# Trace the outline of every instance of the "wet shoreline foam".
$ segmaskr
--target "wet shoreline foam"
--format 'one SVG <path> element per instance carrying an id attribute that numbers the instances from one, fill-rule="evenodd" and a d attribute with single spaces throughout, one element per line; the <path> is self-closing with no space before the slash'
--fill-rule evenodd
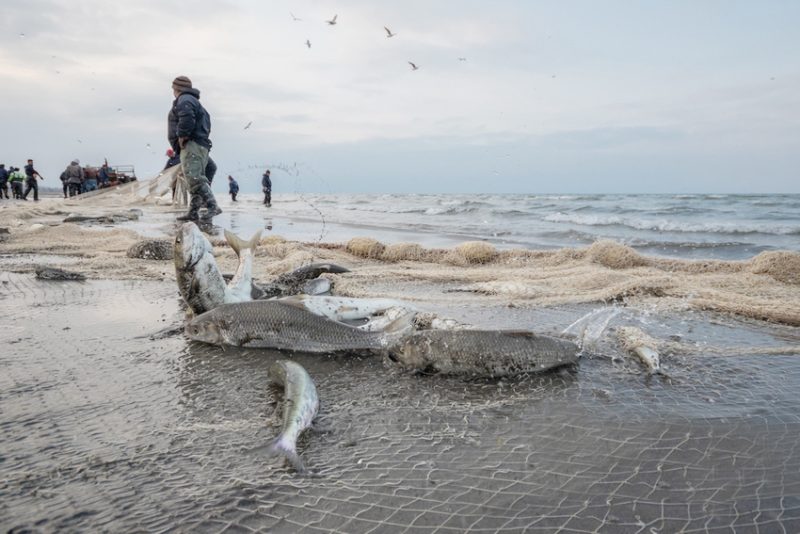
<path id="1" fill-rule="evenodd" d="M 262 239 L 253 270 L 263 280 L 312 260 L 336 261 L 353 272 L 332 276 L 336 290 L 349 296 L 379 296 L 409 300 L 419 308 L 488 328 L 527 329 L 554 335 L 587 314 L 606 307 L 618 310 L 608 329 L 634 325 L 656 341 L 667 378 L 649 375 L 609 334 L 592 341 L 577 368 L 510 380 L 461 380 L 399 373 L 376 358 L 294 356 L 316 381 L 322 405 L 320 431 L 307 434 L 299 443 L 302 457 L 321 478 L 297 479 L 288 468 L 248 452 L 274 437 L 280 424 L 272 409 L 265 371 L 281 354 L 270 351 L 226 349 L 188 342 L 182 335 L 154 335 L 183 323 L 171 262 L 127 259 L 125 250 L 143 234 L 165 235 L 175 211 L 146 207 L 140 220 L 109 228 L 55 223 L 64 216 L 47 212 L 78 211 L 55 203 L 0 212 L 11 230 L 0 243 L 0 300 L 3 304 L 0 434 L 0 526 L 7 529 L 77 530 L 301 531 L 599 531 L 795 531 L 800 525 L 800 457 L 796 454 L 800 421 L 796 392 L 800 382 L 800 286 L 795 253 L 769 252 L 746 261 L 682 260 L 645 256 L 617 243 L 601 242 L 583 248 L 533 251 L 459 247 L 377 247 L 374 242 Z M 38 282 L 31 273 L 36 262 L 87 273 L 88 282 Z M 216 236 L 212 239 L 222 271 L 233 272 L 234 254 Z"/>

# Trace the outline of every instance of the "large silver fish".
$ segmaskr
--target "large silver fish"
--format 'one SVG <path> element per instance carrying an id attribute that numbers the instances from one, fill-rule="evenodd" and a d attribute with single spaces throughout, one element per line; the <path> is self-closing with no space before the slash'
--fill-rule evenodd
<path id="1" fill-rule="evenodd" d="M 543 371 L 577 362 L 579 350 L 576 344 L 566 340 L 540 335 L 525 331 L 447 330 L 422 330 L 404 336 L 389 346 L 387 352 L 389 359 L 406 369 L 424 372 L 476 377 L 498 377 Z"/>
<path id="2" fill-rule="evenodd" d="M 233 304 L 224 304 L 194 318 L 186 325 L 186 333 L 191 339 L 219 345 L 263 348 L 314 353 L 334 353 L 349 352 L 372 353 L 386 347 L 393 339 L 411 328 L 413 314 L 401 316 L 382 332 L 368 332 L 313 314 L 300 305 L 295 305 L 277 300 L 258 300 Z"/>
<path id="3" fill-rule="evenodd" d="M 260 231 L 256 233 L 250 241 L 242 240 L 232 234 L 227 234 L 230 243 L 239 257 L 237 271 L 230 283 L 226 284 L 213 256 L 213 247 L 194 222 L 187 222 L 180 227 L 174 243 L 174 262 L 176 270 L 176 278 L 181 296 L 194 314 L 200 314 L 212 309 L 221 304 L 249 300 L 252 282 L 252 264 L 254 251 L 260 239 Z"/>
<path id="4" fill-rule="evenodd" d="M 314 384 L 310 376 L 302 366 L 289 360 L 279 360 L 272 364 L 269 370 L 269 377 L 271 382 L 276 385 L 284 387 L 283 422 L 281 434 L 267 447 L 266 453 L 271 456 L 278 455 L 284 455 L 299 474 L 306 474 L 306 469 L 296 450 L 296 443 L 299 436 L 304 430 L 310 426 L 318 411 L 319 403 L 317 392 Z"/>

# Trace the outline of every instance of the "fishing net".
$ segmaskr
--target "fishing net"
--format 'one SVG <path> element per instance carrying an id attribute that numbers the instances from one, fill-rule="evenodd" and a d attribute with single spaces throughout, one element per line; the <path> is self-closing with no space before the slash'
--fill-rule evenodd
<path id="1" fill-rule="evenodd" d="M 0 275 L 0 296 L 13 322 L 0 331 L 3 404 L 0 439 L 0 525 L 6 530 L 82 531 L 303 532 L 609 532 L 797 532 L 800 525 L 800 477 L 797 351 L 753 356 L 740 349 L 799 342 L 796 328 L 714 320 L 697 311 L 671 315 L 636 314 L 638 327 L 656 340 L 679 334 L 683 352 L 663 354 L 670 378 L 646 375 L 640 366 L 603 337 L 601 352 L 586 354 L 576 369 L 508 380 L 469 380 L 399 373 L 378 358 L 330 357 L 213 347 L 160 331 L 183 322 L 173 282 L 106 281 L 66 284 L 37 282 L 27 275 Z M 282 393 L 269 388 L 268 370 L 274 360 L 289 357 L 306 367 L 322 401 L 315 429 L 304 433 L 297 447 L 302 459 L 318 476 L 299 479 L 282 461 L 256 452 L 280 432 Z M 573 323 L 590 333 L 596 324 L 612 327 L 625 313 L 596 312 L 588 325 L 578 321 L 591 307 L 527 309 L 482 306 L 460 311 L 467 322 L 514 327 L 534 324 L 547 332 Z M 738 347 L 737 354 L 690 352 L 710 343 Z"/>
<path id="2" fill-rule="evenodd" d="M 141 205 L 163 205 L 184 207 L 188 205 L 188 185 L 180 165 L 175 165 L 163 171 L 149 180 L 136 180 L 126 183 L 81 194 L 70 198 L 67 202 L 79 205 L 87 204 L 103 207 L 115 207 Z"/>

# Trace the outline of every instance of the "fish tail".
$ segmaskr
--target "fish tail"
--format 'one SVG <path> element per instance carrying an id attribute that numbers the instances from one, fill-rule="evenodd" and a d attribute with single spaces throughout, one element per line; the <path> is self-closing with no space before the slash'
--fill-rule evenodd
<path id="1" fill-rule="evenodd" d="M 413 327 L 413 322 L 416 316 L 416 312 L 411 311 L 404 313 L 392 321 L 385 327 L 384 332 L 391 337 L 398 337 L 410 331 Z"/>
<path id="2" fill-rule="evenodd" d="M 262 230 L 257 231 L 249 241 L 246 241 L 226 229 L 225 228 L 224 233 L 227 242 L 239 258 L 242 250 L 248 248 L 254 251 L 256 247 L 260 242 Z"/>
<path id="3" fill-rule="evenodd" d="M 307 473 L 307 469 L 297 453 L 293 444 L 287 442 L 280 437 L 277 437 L 267 448 L 265 454 L 270 457 L 277 456 L 282 456 L 286 458 L 298 474 L 302 475 Z"/>

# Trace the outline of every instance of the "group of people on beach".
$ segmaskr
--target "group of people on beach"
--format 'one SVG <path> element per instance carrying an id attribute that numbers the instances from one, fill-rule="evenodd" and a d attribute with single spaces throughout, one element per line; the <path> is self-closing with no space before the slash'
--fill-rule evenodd
<path id="1" fill-rule="evenodd" d="M 33 159 L 28 159 L 23 172 L 18 167 L 10 166 L 7 170 L 4 164 L 0 164 L 0 199 L 10 199 L 9 194 L 9 185 L 11 190 L 13 198 L 28 201 L 27 195 L 33 190 L 33 200 L 38 202 L 38 183 L 37 179 L 42 180 L 44 179 L 33 166 Z"/>
<path id="2" fill-rule="evenodd" d="M 60 175 L 60 179 L 62 183 L 64 198 L 71 197 L 99 189 L 111 186 L 112 171 L 106 161 L 100 168 L 89 166 L 81 167 L 79 159 L 75 158 L 70 163 Z"/>
<path id="3" fill-rule="evenodd" d="M 188 212 L 176 219 L 180 221 L 197 221 L 201 219 L 209 221 L 221 212 L 210 186 L 217 167 L 209 155 L 212 145 L 210 138 L 211 121 L 209 114 L 199 101 L 200 91 L 193 87 L 192 82 L 187 76 L 176 76 L 172 83 L 174 101 L 168 116 L 168 139 L 171 148 L 167 152 L 168 160 L 165 169 L 179 164 L 187 183 L 190 196 Z M 271 186 L 270 171 L 266 170 L 262 179 L 262 189 L 265 195 L 264 204 L 271 207 Z M 228 175 L 229 194 L 234 202 L 239 191 L 238 181 Z M 201 208 L 206 209 L 201 215 Z"/>
<path id="4" fill-rule="evenodd" d="M 200 94 L 187 76 L 177 76 L 172 83 L 174 100 L 168 116 L 168 140 L 171 147 L 167 153 L 168 159 L 165 169 L 179 164 L 187 181 L 190 197 L 188 213 L 176 218 L 180 221 L 197 221 L 201 219 L 200 209 L 205 208 L 202 218 L 209 221 L 221 212 L 210 186 L 217 169 L 215 162 L 208 156 L 212 145 L 209 137 L 211 126 L 210 115 L 199 101 Z M 65 198 L 96 190 L 110 185 L 111 171 L 106 161 L 101 167 L 81 166 L 78 158 L 70 162 L 60 176 Z M 27 200 L 28 194 L 33 190 L 33 199 L 38 202 L 38 180 L 45 180 L 33 166 L 33 160 L 29 158 L 23 172 L 17 166 L 6 169 L 5 164 L 0 164 L 0 198 L 10 199 L 8 191 L 10 186 L 13 198 Z M 272 183 L 269 168 L 262 176 L 263 205 L 270 207 Z M 238 181 L 228 175 L 229 194 L 234 202 L 239 191 Z"/>

